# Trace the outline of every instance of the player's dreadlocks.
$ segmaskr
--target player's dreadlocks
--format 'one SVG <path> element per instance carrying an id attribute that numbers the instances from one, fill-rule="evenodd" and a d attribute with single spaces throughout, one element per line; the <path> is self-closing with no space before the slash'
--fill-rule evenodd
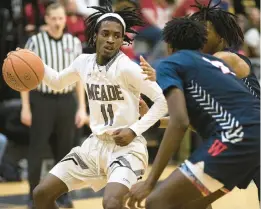
<path id="1" fill-rule="evenodd" d="M 97 24 L 97 20 L 102 16 L 106 14 L 112 13 L 117 14 L 123 19 L 126 25 L 125 29 L 125 31 L 123 26 L 124 43 L 125 42 L 131 44 L 133 40 L 125 34 L 128 33 L 138 34 L 136 33 L 138 32 L 131 28 L 137 26 L 142 26 L 145 24 L 142 20 L 140 12 L 137 9 L 133 8 L 124 8 L 123 10 L 117 11 L 114 12 L 112 8 L 111 1 L 107 0 L 106 6 L 104 7 L 92 6 L 94 7 L 89 7 L 97 10 L 98 11 L 94 13 L 88 17 L 85 21 L 87 28 L 87 44 L 92 47 L 95 47 L 95 35 L 98 31 L 100 26 L 103 21 L 108 20 L 114 21 L 119 23 L 123 25 L 121 21 L 113 16 L 109 16 L 103 19 L 99 22 Z"/>
<path id="2" fill-rule="evenodd" d="M 196 50 L 202 49 L 207 40 L 207 31 L 205 25 L 193 20 L 188 17 L 182 17 L 180 18 L 175 18 L 167 23 L 164 28 L 163 31 L 163 38 L 166 43 L 170 44 L 173 49 L 177 49 L 179 50 L 183 49 Z"/>
<path id="3" fill-rule="evenodd" d="M 195 0 L 196 4 L 191 6 L 199 9 L 199 11 L 193 14 L 191 17 L 192 18 L 199 21 L 207 21 L 211 22 L 216 31 L 222 39 L 223 38 L 227 43 L 229 48 L 230 47 L 235 47 L 239 46 L 243 43 L 244 39 L 244 35 L 241 29 L 237 23 L 236 20 L 236 16 L 233 14 L 229 12 L 225 11 L 218 7 L 221 2 L 221 0 L 218 3 L 211 7 L 212 0 L 210 0 L 208 5 L 202 5 L 196 0 Z"/>

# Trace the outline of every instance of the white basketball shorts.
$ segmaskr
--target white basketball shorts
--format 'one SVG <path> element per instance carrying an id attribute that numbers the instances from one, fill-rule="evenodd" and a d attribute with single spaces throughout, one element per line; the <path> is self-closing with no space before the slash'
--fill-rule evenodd
<path id="1" fill-rule="evenodd" d="M 72 149 L 69 154 L 64 157 L 58 164 L 54 166 L 50 173 L 62 180 L 67 186 L 69 191 L 80 189 L 86 187 L 91 187 L 94 191 L 98 191 L 104 187 L 110 182 L 115 182 L 123 184 L 129 188 L 133 185 L 140 179 L 141 179 L 148 165 L 148 154 L 146 144 L 146 140 L 142 137 L 137 137 L 127 146 L 121 147 L 116 145 L 114 141 L 110 135 L 104 135 L 98 136 L 92 135 L 85 140 L 83 144 Z"/>

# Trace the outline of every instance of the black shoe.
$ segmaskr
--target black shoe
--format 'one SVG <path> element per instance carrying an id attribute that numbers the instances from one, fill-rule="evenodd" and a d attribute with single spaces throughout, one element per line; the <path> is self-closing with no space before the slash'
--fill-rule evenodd
<path id="1" fill-rule="evenodd" d="M 58 206 L 64 208 L 74 208 L 73 205 L 72 201 L 69 195 L 67 194 L 69 193 L 66 193 L 64 194 L 58 198 L 56 202 L 57 202 Z"/>

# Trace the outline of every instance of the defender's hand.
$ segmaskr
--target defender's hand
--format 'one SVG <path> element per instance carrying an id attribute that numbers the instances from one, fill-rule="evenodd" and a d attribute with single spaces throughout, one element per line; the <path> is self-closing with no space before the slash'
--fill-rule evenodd
<path id="1" fill-rule="evenodd" d="M 150 194 L 153 188 L 154 187 L 147 182 L 145 181 L 142 182 L 140 182 L 132 186 L 132 187 L 126 197 L 127 200 L 127 204 L 130 209 L 144 208 L 146 207 L 141 205 L 141 204 L 144 199 Z M 136 206 L 137 203 L 137 208 Z"/>
<path id="2" fill-rule="evenodd" d="M 147 80 L 156 81 L 156 72 L 146 60 L 141 56 L 140 57 L 140 65 L 143 71 L 142 73 L 147 75 L 148 76 L 144 79 Z"/>

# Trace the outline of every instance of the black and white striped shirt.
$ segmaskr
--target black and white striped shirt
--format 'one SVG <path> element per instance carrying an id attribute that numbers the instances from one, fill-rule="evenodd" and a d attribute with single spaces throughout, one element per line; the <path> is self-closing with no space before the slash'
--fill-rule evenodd
<path id="1" fill-rule="evenodd" d="M 31 50 L 34 52 L 42 59 L 45 64 L 58 71 L 61 71 L 70 65 L 76 57 L 78 57 L 82 52 L 82 48 L 80 40 L 76 37 L 72 36 L 71 34 L 65 33 L 63 35 L 60 39 L 55 39 L 50 36 L 47 32 L 40 32 L 29 39 L 24 47 Z M 42 82 L 37 88 L 37 90 L 44 93 L 62 94 L 74 91 L 75 85 L 72 85 L 59 92 L 54 91 Z"/>

